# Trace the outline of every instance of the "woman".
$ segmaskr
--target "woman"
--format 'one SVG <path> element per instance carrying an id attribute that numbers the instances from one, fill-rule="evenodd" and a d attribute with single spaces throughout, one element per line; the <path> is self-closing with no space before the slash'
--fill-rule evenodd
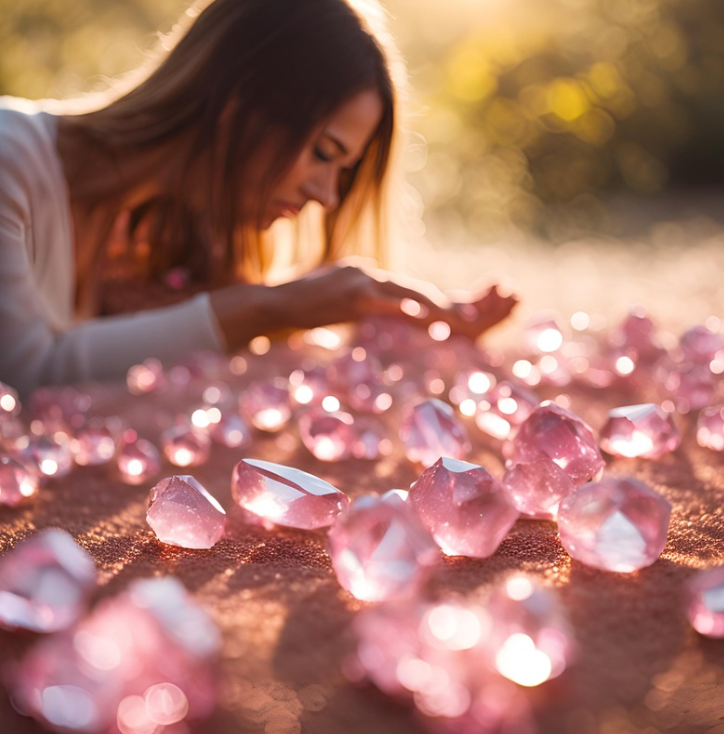
<path id="1" fill-rule="evenodd" d="M 0 377 L 25 394 L 39 384 L 123 376 L 128 367 L 152 355 L 170 362 L 192 349 L 236 349 L 257 335 L 285 327 L 310 327 L 378 314 L 400 314 L 403 298 L 420 302 L 423 322 L 444 319 L 456 330 L 474 337 L 507 315 L 516 300 L 499 296 L 494 288 L 471 307 L 441 306 L 418 291 L 357 268 L 328 265 L 352 242 L 381 243 L 399 136 L 400 63 L 382 25 L 379 7 L 367 3 L 365 13 L 344 0 L 214 0 L 181 32 L 171 51 L 141 80 L 116 99 L 84 113 L 6 99 L 0 109 Z M 144 230 L 151 247 L 134 250 L 139 276 L 152 281 L 182 264 L 201 293 L 174 305 L 121 316 L 103 316 L 98 285 L 108 267 L 110 249 L 120 238 L 130 243 Z M 324 266 L 307 276 L 271 287 L 256 282 L 281 247 L 278 219 L 296 219 L 296 241 L 317 246 Z"/>

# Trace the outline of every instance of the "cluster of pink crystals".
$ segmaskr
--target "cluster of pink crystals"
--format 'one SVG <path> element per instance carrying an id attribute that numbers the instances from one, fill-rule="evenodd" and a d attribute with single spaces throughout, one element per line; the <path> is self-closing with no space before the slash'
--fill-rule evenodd
<path id="1" fill-rule="evenodd" d="M 400 438 L 405 447 L 408 458 L 412 461 L 427 467 L 432 465 L 442 456 L 460 459 L 464 458 L 470 450 L 470 444 L 464 426 L 460 423 L 451 407 L 442 401 L 434 398 L 415 405 L 403 418 L 399 430 Z"/>

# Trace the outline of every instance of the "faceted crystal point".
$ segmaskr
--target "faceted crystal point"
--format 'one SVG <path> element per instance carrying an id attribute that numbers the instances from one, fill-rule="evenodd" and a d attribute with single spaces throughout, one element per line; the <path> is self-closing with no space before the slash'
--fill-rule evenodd
<path id="1" fill-rule="evenodd" d="M 572 632 L 568 620 L 555 595 L 537 582 L 524 575 L 513 575 L 496 588 L 489 597 L 486 607 L 492 619 L 492 628 L 487 647 L 491 662 L 501 675 L 521 685 L 529 687 L 538 685 L 561 674 L 567 666 L 573 655 Z"/>
<path id="2" fill-rule="evenodd" d="M 161 437 L 163 451 L 169 461 L 176 466 L 182 467 L 197 466 L 206 462 L 209 458 L 211 443 L 208 435 L 188 425 L 181 424 L 164 431 Z"/>
<path id="3" fill-rule="evenodd" d="M 248 511 L 275 524 L 304 529 L 315 529 L 330 526 L 338 515 L 350 503 L 347 495 L 320 478 L 298 469 L 256 459 L 243 459 L 234 468 L 232 473 L 231 490 L 235 502 Z"/>
<path id="4" fill-rule="evenodd" d="M 697 424 L 697 441 L 700 446 L 717 451 L 724 451 L 724 405 L 719 405 L 705 408 L 701 411 L 698 417 Z"/>
<path id="5" fill-rule="evenodd" d="M 657 459 L 674 450 L 680 445 L 681 436 L 671 414 L 654 404 L 642 404 L 617 408 L 610 411 L 607 422 L 600 434 L 600 446 L 607 453 L 618 456 Z"/>
<path id="6" fill-rule="evenodd" d="M 508 469 L 503 478 L 503 483 L 513 504 L 517 510 L 523 514 L 539 517 L 541 516 L 556 517 L 560 501 L 566 496 L 575 491 L 576 487 L 566 473 L 554 462 L 547 458 L 542 458 L 527 464 L 515 464 Z"/>
<path id="7" fill-rule="evenodd" d="M 605 570 L 628 573 L 653 564 L 658 558 L 666 545 L 671 507 L 666 500 L 638 480 L 631 478 L 610 477 L 584 486 L 561 501 L 558 514 L 558 526 L 563 547 L 574 558 L 588 565 Z"/>
<path id="8" fill-rule="evenodd" d="M 724 638 L 724 565 L 699 572 L 687 583 L 686 589 L 687 603 L 686 611 L 689 621 L 696 631 L 705 636 L 713 638 Z"/>
<path id="9" fill-rule="evenodd" d="M 282 380 L 270 382 L 255 382 L 249 385 L 239 398 L 239 405 L 242 412 L 258 430 L 274 432 L 281 430 L 289 421 L 291 417 L 291 408 L 289 397 L 288 383 Z"/>
<path id="10" fill-rule="evenodd" d="M 18 416 L 22 407 L 17 390 L 6 384 L 0 381 L 0 421 L 10 420 Z"/>
<path id="11" fill-rule="evenodd" d="M 469 453 L 470 446 L 464 426 L 459 422 L 451 406 L 440 400 L 433 398 L 418 404 L 405 415 L 400 426 L 399 433 L 409 459 L 426 467 L 432 466 L 442 455 L 457 459 L 461 459 Z"/>
<path id="12" fill-rule="evenodd" d="M 298 422 L 299 430 L 302 441 L 308 450 L 319 460 L 330 462 L 338 461 L 348 458 L 352 453 L 355 441 L 354 418 L 349 414 L 341 411 L 329 413 L 312 410 L 301 416 Z"/>
<path id="13" fill-rule="evenodd" d="M 419 590 L 440 558 L 439 548 L 406 503 L 398 497 L 386 499 L 367 496 L 356 499 L 347 510 L 338 516 L 329 533 L 330 556 L 340 585 L 359 599 L 367 601 L 381 601 L 410 596 Z"/>
<path id="14" fill-rule="evenodd" d="M 46 633 L 61 630 L 73 624 L 83 613 L 86 600 L 95 584 L 96 576 L 95 564 L 89 554 L 78 545 L 67 532 L 57 529 L 49 529 L 40 532 L 19 544 L 15 548 L 0 559 L 0 626 L 10 630 L 23 629 Z"/>
<path id="15" fill-rule="evenodd" d="M 493 554 L 518 518 L 518 513 L 509 500 L 502 484 L 480 466 L 445 457 L 440 459 L 423 473 L 410 489 L 409 502 L 446 555 L 463 555 L 482 558 Z"/>
<path id="16" fill-rule="evenodd" d="M 213 547 L 222 537 L 225 527 L 226 513 L 218 502 L 192 475 L 166 477 L 151 489 L 146 519 L 160 541 L 169 544 L 186 548 L 205 549 Z"/>
<path id="17" fill-rule="evenodd" d="M 37 493 L 38 489 L 38 481 L 36 476 L 28 471 L 23 464 L 6 455 L 0 455 L 0 505 L 16 506 Z"/>
<path id="18" fill-rule="evenodd" d="M 130 429 L 124 434 L 117 458 L 118 469 L 125 482 L 135 485 L 143 483 L 160 472 L 161 464 L 160 453 L 154 444 L 144 438 L 139 438 L 134 430 Z"/>
<path id="19" fill-rule="evenodd" d="M 507 439 L 510 435 L 513 429 L 526 420 L 539 405 L 540 401 L 535 393 L 515 383 L 507 381 L 502 381 L 483 397 L 478 405 L 475 417 L 476 423 L 481 430 L 494 438 Z"/>
<path id="20" fill-rule="evenodd" d="M 578 487 L 600 473 L 605 464 L 589 426 L 579 417 L 553 403 L 544 403 L 532 413 L 528 419 L 522 423 L 515 437 L 506 447 L 506 455 L 515 463 L 531 463 L 542 458 L 549 458 L 559 466 Z"/>

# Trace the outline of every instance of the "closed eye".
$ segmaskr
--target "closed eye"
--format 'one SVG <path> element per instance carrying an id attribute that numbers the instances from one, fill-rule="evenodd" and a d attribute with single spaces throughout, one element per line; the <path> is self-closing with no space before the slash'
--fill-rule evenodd
<path id="1" fill-rule="evenodd" d="M 316 145 L 313 151 L 315 158 L 323 162 L 332 162 L 332 157 L 328 155 L 317 146 Z"/>

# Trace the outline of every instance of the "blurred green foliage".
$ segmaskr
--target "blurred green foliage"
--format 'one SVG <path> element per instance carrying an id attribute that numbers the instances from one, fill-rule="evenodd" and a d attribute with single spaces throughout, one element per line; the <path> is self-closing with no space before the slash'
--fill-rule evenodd
<path id="1" fill-rule="evenodd" d="M 404 0 L 387 0 L 393 31 L 410 65 L 416 115 L 411 123 L 417 135 L 407 157 L 407 167 L 429 215 L 449 236 L 479 236 L 511 226 L 556 236 L 604 221 L 606 192 L 625 190 L 649 195 L 671 185 L 722 183 L 724 176 L 724 4 L 719 0 Z M 108 78 L 136 67 L 157 38 L 157 31 L 168 31 L 187 4 L 178 0 L 21 0 L 0 0 L 0 92 L 32 97 L 63 96 L 104 87 Z"/>

